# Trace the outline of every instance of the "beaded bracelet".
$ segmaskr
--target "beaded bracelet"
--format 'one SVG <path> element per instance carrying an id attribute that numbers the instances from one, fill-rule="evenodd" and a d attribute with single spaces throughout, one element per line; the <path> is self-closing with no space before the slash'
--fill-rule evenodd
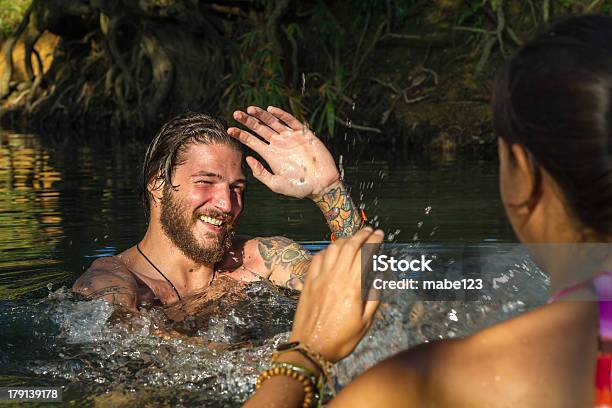
<path id="1" fill-rule="evenodd" d="M 332 394 L 334 390 L 333 383 L 333 364 L 325 359 L 322 355 L 312 350 L 310 347 L 303 343 L 299 342 L 291 342 L 289 343 L 284 343 L 277 346 L 275 354 L 273 353 L 272 361 L 276 361 L 280 355 L 286 352 L 295 351 L 301 354 L 315 365 L 320 370 L 324 380 L 326 380 Z"/>
<path id="2" fill-rule="evenodd" d="M 282 375 L 295 379 L 302 384 L 304 393 L 304 399 L 302 404 L 302 408 L 310 408 L 316 406 L 318 401 L 320 401 L 322 392 L 322 383 L 318 383 L 314 374 L 306 368 L 296 364 L 281 362 L 273 362 L 271 367 L 261 372 L 256 383 L 256 389 L 260 388 L 263 382 L 275 376 Z M 314 393 L 316 389 L 318 393 Z"/>

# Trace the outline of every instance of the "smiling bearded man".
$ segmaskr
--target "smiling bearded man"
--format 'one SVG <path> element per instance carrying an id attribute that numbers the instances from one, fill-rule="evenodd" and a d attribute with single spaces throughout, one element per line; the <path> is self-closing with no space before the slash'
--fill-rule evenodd
<path id="1" fill-rule="evenodd" d="M 162 229 L 175 246 L 182 251 L 185 255 L 196 263 L 203 264 L 216 263 L 220 261 L 231 246 L 235 233 L 231 215 L 212 209 L 204 213 L 199 212 L 189 216 L 188 207 L 172 196 L 172 188 L 165 186 L 162 194 L 160 222 Z M 217 226 L 222 230 L 217 234 L 209 233 L 205 235 L 214 241 L 208 245 L 199 244 L 192 231 L 197 222 L 205 222 Z"/>
<path id="2" fill-rule="evenodd" d="M 203 114 L 188 114 L 177 117 L 165 124 L 149 145 L 143 164 L 142 181 L 143 202 L 149 221 L 147 230 L 141 241 L 116 256 L 97 259 L 72 287 L 74 291 L 90 299 L 100 298 L 132 311 L 155 304 L 180 306 L 184 298 L 198 296 L 208 290 L 215 281 L 224 286 L 222 275 L 243 282 L 267 279 L 278 285 L 300 290 L 311 258 L 308 252 L 298 244 L 286 237 L 252 237 L 233 234 L 243 208 L 243 194 L 246 187 L 245 162 L 251 169 L 254 176 L 274 192 L 295 198 L 311 198 L 322 211 L 334 237 L 353 235 L 359 228 L 363 217 L 350 199 L 331 154 L 313 132 L 287 112 L 272 106 L 265 110 L 257 107 L 248 107 L 247 112 L 235 111 L 233 117 L 257 135 L 234 127 L 227 129 L 221 121 Z M 270 165 L 271 173 L 254 157 L 244 157 L 242 143 L 258 153 Z"/>

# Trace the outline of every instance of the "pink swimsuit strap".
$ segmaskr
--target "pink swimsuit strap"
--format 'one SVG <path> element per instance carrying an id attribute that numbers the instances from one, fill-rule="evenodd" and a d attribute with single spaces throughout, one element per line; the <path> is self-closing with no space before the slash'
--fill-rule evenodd
<path id="1" fill-rule="evenodd" d="M 549 298 L 548 303 L 551 303 L 563 297 L 587 286 L 592 284 L 595 289 L 597 297 L 599 309 L 599 333 L 602 341 L 612 341 L 612 271 L 606 271 L 596 274 L 587 281 L 572 285 L 557 292 Z"/>
<path id="2" fill-rule="evenodd" d="M 549 300 L 550 303 L 566 295 L 583 288 L 588 285 L 593 285 L 596 292 L 599 311 L 599 335 L 600 345 L 612 343 L 612 272 L 605 271 L 597 274 L 585 282 L 570 286 L 561 290 L 553 295 Z M 612 354 L 599 351 L 597 355 L 595 378 L 595 408 L 612 408 Z"/>

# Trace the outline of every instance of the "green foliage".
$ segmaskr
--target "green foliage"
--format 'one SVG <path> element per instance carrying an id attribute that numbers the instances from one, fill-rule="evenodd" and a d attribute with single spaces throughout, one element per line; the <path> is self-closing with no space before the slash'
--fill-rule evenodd
<path id="1" fill-rule="evenodd" d="M 312 20 L 317 22 L 317 30 L 320 36 L 323 41 L 333 41 L 341 35 L 340 24 L 324 2 L 320 1 L 306 14 L 310 16 Z"/>
<path id="2" fill-rule="evenodd" d="M 321 54 L 327 58 L 324 71 L 312 72 L 290 65 L 298 61 L 290 61 L 289 55 L 278 55 L 269 43 L 266 33 L 260 28 L 255 28 L 239 37 L 239 57 L 233 67 L 232 74 L 226 77 L 227 85 L 224 95 L 227 99 L 225 111 L 230 112 L 240 106 L 254 105 L 265 106 L 271 105 L 288 106 L 297 117 L 304 119 L 318 132 L 325 131 L 329 137 L 333 137 L 336 123 L 336 116 L 343 112 L 346 98 L 347 70 L 343 64 L 338 61 L 337 54 L 345 48 L 352 50 L 345 45 L 347 37 L 343 36 L 337 20 L 324 2 L 318 2 L 304 14 L 316 22 L 316 32 L 320 42 Z M 299 23 L 289 22 L 282 31 L 286 43 L 293 52 L 297 52 L 299 44 L 304 41 L 304 33 Z M 300 82 L 304 85 L 293 83 L 301 73 Z M 307 112 L 304 105 L 310 108 Z"/>
<path id="3" fill-rule="evenodd" d="M 271 45 L 266 41 L 265 34 L 261 31 L 255 30 L 246 33 L 239 38 L 239 58 L 232 59 L 233 63 L 232 73 L 225 78 L 228 84 L 223 94 L 227 99 L 225 111 L 229 114 L 237 107 L 243 107 L 248 105 L 269 106 L 267 105 L 284 106 L 291 104 L 290 100 L 293 96 L 293 90 L 286 85 L 281 57 L 275 53 Z M 295 38 L 301 38 L 301 32 L 298 26 L 294 25 L 287 28 L 288 34 Z"/>
<path id="4" fill-rule="evenodd" d="M 20 22 L 26 9 L 30 4 L 32 0 L 0 0 L 0 37 L 4 38 L 11 34 Z"/>
<path id="5" fill-rule="evenodd" d="M 307 106 L 312 106 L 313 108 L 307 120 L 316 131 L 326 131 L 331 138 L 334 134 L 337 110 L 341 108 L 342 103 L 341 98 L 344 92 L 342 85 L 343 68 L 339 68 L 337 75 L 341 78 L 327 79 L 318 74 L 313 74 L 309 76 L 308 82 L 312 82 L 319 85 L 313 88 L 315 92 L 310 91 L 306 93 Z"/>
<path id="6" fill-rule="evenodd" d="M 487 4 L 486 0 L 485 1 L 471 2 L 467 4 L 465 9 L 458 16 L 456 23 L 458 25 L 462 25 L 471 19 L 475 17 L 477 26 L 481 25 L 483 17 L 482 12 Z"/>
<path id="7" fill-rule="evenodd" d="M 311 3 L 297 13 L 299 20 L 287 19 L 282 30 L 284 47 L 282 55 L 272 48 L 262 27 L 253 27 L 239 38 L 240 58 L 231 75 L 227 77 L 228 85 L 225 94 L 229 98 L 225 110 L 229 112 L 237 107 L 251 104 L 288 106 L 301 119 L 306 119 L 317 132 L 324 132 L 332 138 L 338 126 L 352 116 L 353 97 L 368 80 L 359 72 L 384 32 L 402 32 L 406 26 L 420 20 L 421 16 L 413 12 L 422 10 L 423 2 L 418 0 L 353 0 L 343 4 L 318 0 Z M 450 22 L 470 37 L 467 43 L 480 48 L 496 32 L 498 12 L 506 15 L 505 29 L 493 52 L 503 47 L 508 51 L 520 44 L 513 30 L 533 30 L 535 25 L 541 24 L 542 6 L 540 2 L 519 5 L 521 0 L 463 0 L 457 12 L 450 17 Z M 515 23 L 516 13 L 529 13 L 523 26 Z M 555 4 L 566 7 L 573 4 L 575 0 L 553 0 Z M 606 2 L 599 7 L 608 9 L 612 8 L 612 2 Z M 272 0 L 258 0 L 266 8 Z M 412 21 L 405 21 L 409 15 Z"/>
<path id="8" fill-rule="evenodd" d="M 259 25 L 251 26 L 238 39 L 239 56 L 233 66 L 232 74 L 226 77 L 227 86 L 224 95 L 228 98 L 223 111 L 230 112 L 236 108 L 254 104 L 262 106 L 272 105 L 287 106 L 302 120 L 307 120 L 314 130 L 331 138 L 336 131 L 338 122 L 344 123 L 352 115 L 352 96 L 359 88 L 359 72 L 368 55 L 382 35 L 382 28 L 390 24 L 388 12 L 392 10 L 394 22 L 398 20 L 396 12 L 405 13 L 415 4 L 417 0 L 353 0 L 350 5 L 352 18 L 347 19 L 343 12 L 331 8 L 328 2 L 318 1 L 299 12 L 300 22 L 288 20 L 279 32 L 284 48 L 281 55 L 270 45 L 269 32 Z M 307 29 L 309 36 L 304 35 Z M 313 52 L 317 55 L 307 55 Z"/>

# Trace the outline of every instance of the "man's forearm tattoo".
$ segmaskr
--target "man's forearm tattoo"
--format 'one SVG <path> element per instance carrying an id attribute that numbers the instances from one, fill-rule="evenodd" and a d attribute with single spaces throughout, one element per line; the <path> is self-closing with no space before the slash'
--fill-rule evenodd
<path id="1" fill-rule="evenodd" d="M 260 254 L 264 262 L 265 267 L 269 270 L 277 267 L 289 270 L 289 277 L 287 281 L 282 283 L 285 286 L 294 289 L 304 282 L 306 276 L 306 272 L 310 263 L 311 256 L 305 249 L 295 242 L 285 237 L 271 237 L 269 238 L 263 238 L 259 239 L 258 246 Z"/>
<path id="2" fill-rule="evenodd" d="M 356 207 L 348 193 L 348 191 L 342 182 L 338 181 L 331 186 L 315 203 L 319 206 L 325 217 L 332 233 L 336 238 L 351 236 L 358 231 L 362 222 L 360 210 Z"/>

